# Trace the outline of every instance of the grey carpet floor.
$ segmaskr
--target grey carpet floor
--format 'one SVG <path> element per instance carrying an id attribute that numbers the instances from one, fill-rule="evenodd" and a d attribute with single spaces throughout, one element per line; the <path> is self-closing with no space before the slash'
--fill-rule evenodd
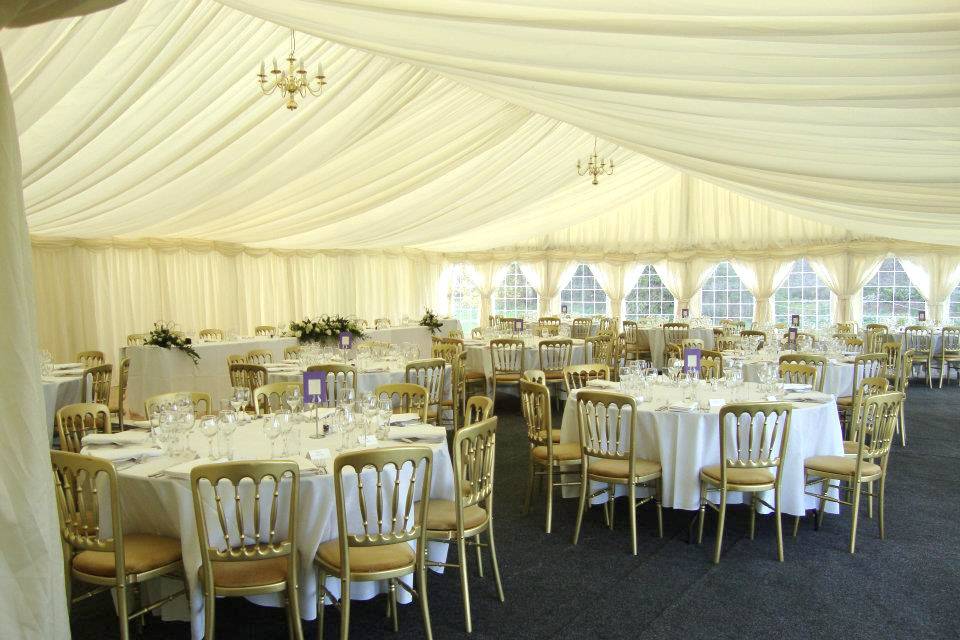
<path id="1" fill-rule="evenodd" d="M 691 512 L 665 510 L 665 538 L 656 538 L 653 507 L 642 507 L 638 514 L 639 555 L 630 555 L 626 508 L 621 499 L 614 531 L 604 528 L 599 508 L 587 514 L 578 546 L 570 544 L 577 501 L 559 499 L 555 505 L 553 534 L 543 533 L 543 507 L 539 502 L 526 517 L 521 512 L 526 479 L 526 442 L 516 400 L 502 396 L 497 408 L 501 418 L 497 450 L 495 523 L 506 602 L 498 603 L 489 570 L 482 580 L 471 570 L 471 593 L 475 638 L 682 638 L 686 640 L 754 637 L 855 639 L 960 637 L 960 389 L 930 390 L 915 384 L 908 399 L 908 447 L 893 449 L 887 491 L 887 540 L 879 540 L 875 520 L 861 519 L 856 554 L 847 553 L 850 519 L 845 507 L 841 515 L 827 515 L 820 531 L 814 531 L 810 516 L 802 523 L 798 539 L 789 538 L 792 521 L 785 518 L 785 563 L 776 562 L 772 517 L 761 515 L 756 539 L 747 538 L 747 512 L 741 507 L 730 508 L 722 560 L 717 567 L 710 562 L 716 517 L 709 517 L 703 546 L 687 543 Z M 217 636 L 233 640 L 288 638 L 283 610 L 264 608 L 235 597 L 217 602 Z M 424 634 L 417 606 L 400 607 L 400 633 L 394 634 L 384 616 L 384 600 L 380 598 L 353 604 L 351 634 L 355 638 L 421 638 Z M 429 577 L 429 598 L 435 638 L 465 638 L 457 572 Z M 73 607 L 72 636 L 78 640 L 119 637 L 111 601 L 103 594 Z M 187 624 L 150 620 L 145 638 L 190 638 Z M 339 637 L 339 614 L 328 606 L 325 637 Z M 316 624 L 305 622 L 305 636 L 315 637 Z"/>

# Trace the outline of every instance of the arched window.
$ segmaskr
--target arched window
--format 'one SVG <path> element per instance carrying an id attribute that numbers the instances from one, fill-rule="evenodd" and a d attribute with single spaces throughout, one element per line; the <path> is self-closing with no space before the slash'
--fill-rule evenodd
<path id="1" fill-rule="evenodd" d="M 949 306 L 948 313 L 949 323 L 953 325 L 960 323 L 960 285 L 953 290 L 949 299 Z"/>
<path id="2" fill-rule="evenodd" d="M 624 318 L 628 320 L 636 320 L 646 317 L 656 317 L 670 319 L 674 318 L 675 306 L 675 298 L 663 284 L 653 265 L 647 265 L 640 274 L 639 278 L 633 288 L 625 298 L 625 307 Z"/>
<path id="3" fill-rule="evenodd" d="M 451 267 L 449 291 L 451 314 L 460 321 L 464 332 L 468 333 L 472 329 L 481 324 L 480 319 L 481 297 L 479 290 L 469 276 L 467 269 L 464 264 L 458 264 Z"/>
<path id="4" fill-rule="evenodd" d="M 917 289 L 913 286 L 898 259 L 891 257 L 885 259 L 872 279 L 863 287 L 862 294 L 864 323 L 896 324 L 900 323 L 911 324 L 917 321 L 918 311 L 926 309 L 926 302 Z"/>
<path id="5" fill-rule="evenodd" d="M 703 286 L 701 294 L 702 310 L 702 315 L 717 321 L 726 318 L 748 321 L 752 319 L 754 306 L 754 297 L 743 285 L 732 266 L 729 262 L 722 262 L 717 265 L 712 275 Z"/>
<path id="6" fill-rule="evenodd" d="M 577 316 L 607 315 L 608 299 L 606 294 L 597 281 L 591 269 L 585 264 L 580 264 L 567 284 L 560 292 L 560 301 L 561 307 L 566 305 L 568 313 Z"/>
<path id="7" fill-rule="evenodd" d="M 795 261 L 792 269 L 784 282 L 777 290 L 774 297 L 776 322 L 789 325 L 791 315 L 800 314 L 800 325 L 803 329 L 824 327 L 831 325 L 831 298 L 829 289 L 813 270 L 806 258 L 802 258 Z"/>
<path id="8" fill-rule="evenodd" d="M 524 317 L 530 314 L 536 315 L 538 308 L 538 297 L 536 292 L 531 286 L 519 267 L 518 263 L 514 262 L 510 264 L 501 284 L 494 292 L 493 308 L 494 314 L 509 317 Z"/>

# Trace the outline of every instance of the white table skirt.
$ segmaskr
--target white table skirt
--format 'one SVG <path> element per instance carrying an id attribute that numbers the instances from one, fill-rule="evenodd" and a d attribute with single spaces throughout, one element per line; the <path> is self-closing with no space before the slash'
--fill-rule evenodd
<path id="1" fill-rule="evenodd" d="M 178 391 L 208 392 L 215 407 L 219 399 L 231 396 L 231 388 L 227 360 L 229 355 L 244 355 L 253 349 L 266 349 L 272 353 L 274 362 L 282 362 L 284 349 L 298 344 L 297 338 L 286 338 L 254 338 L 237 341 L 200 343 L 194 345 L 201 359 L 196 365 L 187 355 L 176 349 L 166 349 L 154 346 L 128 346 L 121 349 L 121 355 L 130 358 L 130 369 L 126 405 L 137 414 L 143 412 L 145 400 L 154 395 Z"/>
<path id="2" fill-rule="evenodd" d="M 663 354 L 665 346 L 664 332 L 662 328 L 642 328 L 637 330 L 646 335 L 650 348 L 652 365 L 658 369 L 664 366 Z M 704 343 L 704 348 L 711 350 L 715 348 L 715 342 L 712 328 L 704 328 L 690 327 L 688 336 L 692 339 L 701 339 Z"/>
<path id="3" fill-rule="evenodd" d="M 50 441 L 52 441 L 55 429 L 56 412 L 64 406 L 82 402 L 82 376 L 51 376 L 42 378 L 42 386 L 43 390 L 46 421 Z"/>
<path id="4" fill-rule="evenodd" d="M 466 341 L 464 347 L 466 355 L 466 368 L 471 371 L 483 371 L 487 379 L 492 379 L 493 373 L 489 342 Z M 525 370 L 540 368 L 539 351 L 539 343 L 544 340 L 551 340 L 551 338 L 534 338 L 525 340 L 524 359 L 523 366 Z M 574 339 L 571 357 L 571 365 L 584 364 L 584 341 L 580 339 Z"/>
<path id="5" fill-rule="evenodd" d="M 675 388 L 656 387 L 657 403 L 642 403 L 638 408 L 636 453 L 638 457 L 660 461 L 663 475 L 663 490 L 662 503 L 664 507 L 688 510 L 699 510 L 699 474 L 702 467 L 720 463 L 719 440 L 719 408 L 706 412 L 686 412 L 652 411 L 667 402 L 681 400 L 681 392 Z M 842 438 L 836 403 L 830 401 L 822 404 L 797 404 L 792 415 L 791 430 L 783 464 L 783 475 L 781 489 L 781 509 L 784 514 L 803 515 L 805 509 L 816 508 L 816 499 L 804 494 L 803 460 L 813 455 L 843 455 Z M 579 442 L 575 393 L 566 402 L 561 425 L 561 442 Z M 729 493 L 727 503 L 734 504 L 743 502 L 742 493 Z M 755 385 L 748 385 L 750 402 L 761 400 Z M 563 496 L 568 497 L 580 495 L 577 487 L 564 487 Z M 773 504 L 773 491 L 761 495 L 768 503 Z M 832 513 L 839 512 L 835 503 L 827 503 L 827 510 Z M 590 491 L 596 490 L 600 486 L 596 482 Z M 602 502 L 606 497 L 602 496 L 596 502 Z"/>
<path id="6" fill-rule="evenodd" d="M 360 395 L 371 393 L 380 385 L 405 382 L 405 369 L 390 369 L 386 371 L 361 371 L 358 375 L 357 390 Z M 303 371 L 268 371 L 268 382 L 303 382 Z M 443 399 L 451 398 L 452 382 L 452 369 L 448 364 L 444 370 L 443 393 Z"/>
<path id="7" fill-rule="evenodd" d="M 198 578 L 201 556 L 189 483 L 186 479 L 148 476 L 179 462 L 166 457 L 152 459 L 119 472 L 119 483 L 125 531 L 171 536 L 181 540 L 183 561 L 190 591 L 189 610 L 184 609 L 182 598 L 162 608 L 164 619 L 190 620 L 193 638 L 203 638 L 204 604 Z M 331 475 L 305 474 L 301 476 L 297 535 L 301 618 L 308 620 L 316 619 L 317 582 L 313 559 L 320 544 L 338 537 L 333 479 Z M 430 444 L 434 454 L 430 498 L 449 500 L 453 498 L 453 468 L 445 443 Z M 232 438 L 239 458 L 266 458 L 270 446 L 261 432 L 259 422 L 254 421 L 240 426 Z M 301 432 L 303 450 L 326 448 L 335 456 L 339 435 L 333 435 L 318 440 L 309 438 L 315 429 L 312 423 L 296 426 Z M 384 591 L 383 584 L 354 582 L 351 586 L 351 598 L 369 599 Z M 177 588 L 177 582 L 162 578 L 145 586 L 145 597 L 155 598 L 159 590 L 170 594 Z M 430 559 L 443 562 L 446 558 L 447 546 L 443 543 L 429 543 L 428 552 Z M 280 597 L 275 594 L 250 598 L 254 602 L 268 606 L 283 606 Z M 207 452 L 206 439 L 194 432 L 190 440 L 195 451 Z M 334 593 L 339 595 L 339 580 L 329 578 L 326 586 Z M 357 513 L 359 503 L 355 499 L 347 505 L 347 513 Z M 400 602 L 409 602 L 409 597 L 401 589 Z M 102 522 L 109 522 L 109 513 L 101 513 Z M 388 441 L 385 445 L 395 446 L 403 443 Z"/>
<path id="8" fill-rule="evenodd" d="M 839 396 L 846 396 L 851 394 L 852 390 L 854 370 L 854 364 L 835 360 L 828 360 L 826 365 L 823 392 Z M 748 382 L 759 382 L 759 372 L 764 363 L 778 361 L 778 359 L 762 359 L 756 358 L 743 363 L 744 379 Z M 725 358 L 724 367 L 728 366 Z"/>

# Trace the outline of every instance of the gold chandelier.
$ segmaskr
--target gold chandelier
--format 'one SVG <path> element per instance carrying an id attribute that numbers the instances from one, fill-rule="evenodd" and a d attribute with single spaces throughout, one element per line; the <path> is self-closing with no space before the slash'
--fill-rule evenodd
<path id="1" fill-rule="evenodd" d="M 614 170 L 614 163 L 611 158 L 607 163 L 597 152 L 597 138 L 595 137 L 594 149 L 587 162 L 586 166 L 582 167 L 581 160 L 577 161 L 577 171 L 580 176 L 588 175 L 592 175 L 592 185 L 598 185 L 598 176 L 603 175 L 612 175 Z"/>
<path id="2" fill-rule="evenodd" d="M 315 97 L 321 95 L 326 82 L 323 73 L 322 65 L 319 61 L 315 78 L 308 79 L 306 69 L 303 60 L 298 61 L 295 55 L 295 32 L 291 28 L 290 35 L 290 52 L 286 60 L 289 68 L 284 72 L 278 67 L 276 59 L 273 60 L 273 66 L 270 73 L 273 77 L 268 80 L 263 60 L 261 62 L 260 71 L 258 75 L 260 88 L 264 95 L 270 95 L 279 89 L 281 97 L 286 100 L 286 108 L 291 111 L 298 109 L 296 95 L 305 98 L 308 92 Z"/>

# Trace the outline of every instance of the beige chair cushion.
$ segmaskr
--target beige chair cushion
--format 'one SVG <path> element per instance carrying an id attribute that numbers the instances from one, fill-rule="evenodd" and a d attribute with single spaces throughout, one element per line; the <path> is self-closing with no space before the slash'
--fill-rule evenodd
<path id="1" fill-rule="evenodd" d="M 464 378 L 466 380 L 482 380 L 486 377 L 484 371 L 466 371 Z"/>
<path id="2" fill-rule="evenodd" d="M 561 381 L 565 378 L 562 370 L 551 370 L 545 372 L 545 379 L 553 381 Z"/>
<path id="3" fill-rule="evenodd" d="M 728 484 L 742 485 L 763 485 L 772 484 L 776 478 L 771 468 L 727 468 L 727 480 Z M 719 486 L 721 479 L 721 465 L 711 465 L 704 467 L 701 471 L 702 475 L 715 483 Z"/>
<path id="4" fill-rule="evenodd" d="M 839 396 L 836 401 L 838 406 L 847 407 L 852 407 L 853 403 L 853 396 Z"/>
<path id="5" fill-rule="evenodd" d="M 414 564 L 416 558 L 413 548 L 406 542 L 399 543 L 364 547 L 351 547 L 349 551 L 351 572 L 368 573 L 400 569 Z M 320 545 L 317 552 L 317 558 L 329 567 L 341 568 L 339 540 L 335 539 Z"/>
<path id="6" fill-rule="evenodd" d="M 514 382 L 519 381 L 521 377 L 521 373 L 498 373 L 494 375 L 497 382 Z"/>
<path id="7" fill-rule="evenodd" d="M 287 557 L 279 557 L 259 560 L 247 560 L 212 562 L 213 576 L 215 587 L 232 588 L 255 587 L 276 584 L 286 580 L 288 573 Z M 202 566 L 200 575 L 202 580 Z"/>
<path id="8" fill-rule="evenodd" d="M 553 448 L 554 460 L 579 460 L 581 457 L 581 449 L 579 444 L 575 443 L 567 443 L 563 444 L 555 444 Z M 546 446 L 537 446 L 532 449 L 532 455 L 537 458 L 542 460 L 546 460 L 548 455 L 548 450 Z"/>
<path id="9" fill-rule="evenodd" d="M 181 561 L 181 543 L 179 539 L 149 534 L 128 534 L 123 537 L 124 555 L 124 566 L 126 574 L 139 574 Z M 73 567 L 77 572 L 104 577 L 115 576 L 115 557 L 113 552 L 93 551 L 87 550 L 79 553 L 73 558 Z"/>
<path id="10" fill-rule="evenodd" d="M 593 476 L 597 476 L 626 479 L 629 474 L 629 462 L 626 460 L 594 459 L 588 462 L 589 475 Z M 660 462 L 641 459 L 637 459 L 635 469 L 636 477 L 647 477 L 661 473 L 661 467 Z"/>
<path id="11" fill-rule="evenodd" d="M 833 456 L 815 456 L 806 459 L 804 462 L 805 469 L 815 475 L 818 471 L 831 474 L 842 475 L 853 475 L 855 472 L 857 457 Z M 862 477 L 870 477 L 879 476 L 881 472 L 880 466 L 871 462 L 863 462 L 861 466 L 861 471 Z"/>
<path id="12" fill-rule="evenodd" d="M 559 429 L 552 429 L 551 432 L 551 438 L 554 443 L 559 443 L 561 439 L 561 430 Z"/>
<path id="13" fill-rule="evenodd" d="M 427 522 L 427 529 L 433 531 L 451 531 L 456 530 L 456 506 L 453 501 L 443 500 L 430 500 L 428 505 Z M 487 519 L 487 512 L 477 505 L 472 505 L 464 509 L 464 529 L 470 529 L 482 525 Z"/>
<path id="14" fill-rule="evenodd" d="M 859 451 L 859 443 L 855 441 L 844 441 L 843 443 L 844 455 L 856 455 Z"/>

